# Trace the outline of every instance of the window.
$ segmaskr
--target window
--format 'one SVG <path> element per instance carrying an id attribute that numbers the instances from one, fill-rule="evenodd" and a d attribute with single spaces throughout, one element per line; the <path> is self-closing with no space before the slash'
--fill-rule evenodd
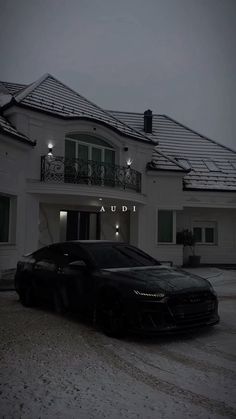
<path id="1" fill-rule="evenodd" d="M 66 175 L 69 181 L 79 174 L 80 182 L 84 180 L 84 183 L 100 184 L 104 184 L 109 186 L 113 186 L 115 179 L 114 164 L 115 166 L 115 151 L 112 146 L 103 140 L 93 136 L 85 134 L 69 134 L 65 141 L 65 158 L 69 160 L 70 164 L 66 166 Z M 71 163 L 74 160 L 72 164 Z"/>
<path id="2" fill-rule="evenodd" d="M 173 231 L 174 233 L 174 223 L 175 225 L 174 211 L 170 210 L 158 210 L 158 242 L 161 243 L 173 243 L 174 236 Z"/>
<path id="3" fill-rule="evenodd" d="M 184 168 L 188 170 L 189 169 L 191 169 L 191 165 L 189 161 L 190 160 L 185 159 L 181 159 L 177 158 L 177 160 L 176 158 L 177 162 L 181 164 Z"/>
<path id="4" fill-rule="evenodd" d="M 159 265 L 160 263 L 150 256 L 140 250 L 125 245 L 95 244 L 85 244 L 84 247 L 90 254 L 98 267 L 103 269 L 132 267 L 147 266 Z"/>
<path id="5" fill-rule="evenodd" d="M 217 172 L 221 171 L 214 161 L 208 160 L 204 160 L 204 162 L 209 171 L 213 172 Z"/>
<path id="6" fill-rule="evenodd" d="M 199 221 L 195 221 L 193 227 L 193 232 L 196 242 L 196 243 L 203 244 L 216 244 L 217 240 L 217 229 L 216 222 Z"/>
<path id="7" fill-rule="evenodd" d="M 96 137 L 85 134 L 70 134 L 65 141 L 65 157 L 69 159 L 77 158 L 86 161 L 91 160 L 98 163 L 112 164 L 113 166 L 115 163 L 115 152 L 112 146 L 103 140 Z"/>
<path id="8" fill-rule="evenodd" d="M 10 198 L 6 196 L 0 195 L 0 242 L 9 242 L 10 237 Z"/>

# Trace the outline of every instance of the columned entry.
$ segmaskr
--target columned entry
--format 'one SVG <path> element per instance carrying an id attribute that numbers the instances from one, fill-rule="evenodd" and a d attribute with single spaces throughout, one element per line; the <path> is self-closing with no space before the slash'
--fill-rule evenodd
<path id="1" fill-rule="evenodd" d="M 71 210 L 66 211 L 60 211 L 60 240 L 64 241 L 75 240 L 89 240 L 96 239 L 96 240 L 100 239 L 100 215 L 99 213 L 83 211 Z"/>

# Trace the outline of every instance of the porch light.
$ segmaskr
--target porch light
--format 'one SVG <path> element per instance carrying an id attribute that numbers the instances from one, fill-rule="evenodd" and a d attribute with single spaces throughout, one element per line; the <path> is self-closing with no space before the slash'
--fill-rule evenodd
<path id="1" fill-rule="evenodd" d="M 53 144 L 51 143 L 49 143 L 48 146 L 48 156 L 52 156 L 54 154 L 52 152 L 53 148 Z"/>
<path id="2" fill-rule="evenodd" d="M 60 219 L 61 221 L 66 219 L 67 217 L 67 211 L 60 211 Z"/>
<path id="3" fill-rule="evenodd" d="M 132 163 L 132 159 L 130 158 L 128 158 L 126 162 L 128 167 L 129 169 Z"/>
<path id="4" fill-rule="evenodd" d="M 119 235 L 119 225 L 116 225 L 116 235 Z"/>

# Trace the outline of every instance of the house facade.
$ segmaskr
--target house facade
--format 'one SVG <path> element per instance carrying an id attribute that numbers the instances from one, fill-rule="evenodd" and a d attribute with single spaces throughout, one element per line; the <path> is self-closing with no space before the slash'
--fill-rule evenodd
<path id="1" fill-rule="evenodd" d="M 186 228 L 193 231 L 197 242 L 196 251 L 201 257 L 202 263 L 236 264 L 236 152 L 204 137 L 164 115 L 153 115 L 149 110 L 141 114 L 103 110 L 52 76 L 47 74 L 29 86 L 5 82 L 0 82 L 0 269 L 14 268 L 20 256 L 48 244 L 64 240 L 95 239 L 126 241 L 143 249 L 161 261 L 169 261 L 181 266 L 187 255 L 181 244 L 176 243 L 176 233 Z"/>

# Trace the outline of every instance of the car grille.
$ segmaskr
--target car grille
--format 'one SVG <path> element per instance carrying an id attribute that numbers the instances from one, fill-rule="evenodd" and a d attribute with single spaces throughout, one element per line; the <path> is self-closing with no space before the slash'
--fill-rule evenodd
<path id="1" fill-rule="evenodd" d="M 217 308 L 217 301 L 215 297 L 212 293 L 206 291 L 206 292 L 188 294 L 176 296 L 171 297 L 168 302 L 168 306 L 174 320 L 178 324 L 189 324 L 200 323 L 206 321 L 212 317 Z"/>
<path id="2" fill-rule="evenodd" d="M 147 303 L 143 303 L 139 304 L 135 311 L 135 315 L 134 322 L 139 329 L 148 330 L 156 330 L 160 329 L 173 322 L 170 313 L 166 304 L 159 304 L 156 302 L 152 303 L 151 301 Z"/>

